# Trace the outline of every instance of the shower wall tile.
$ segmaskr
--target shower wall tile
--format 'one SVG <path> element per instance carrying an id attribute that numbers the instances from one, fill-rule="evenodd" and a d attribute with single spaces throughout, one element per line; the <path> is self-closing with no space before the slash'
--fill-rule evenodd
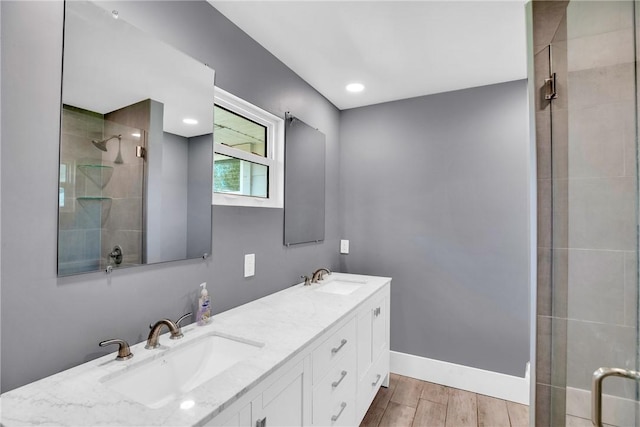
<path id="1" fill-rule="evenodd" d="M 559 109 L 554 105 L 552 117 L 551 143 L 552 157 L 552 175 L 555 180 L 568 178 L 569 174 L 569 111 L 565 109 Z"/>
<path id="2" fill-rule="evenodd" d="M 569 142 L 568 155 L 571 160 L 569 167 L 569 176 L 579 178 L 590 177 L 614 177 L 625 176 L 625 148 L 635 129 L 634 116 L 635 112 L 632 103 L 624 102 L 625 103 L 608 104 L 572 111 L 569 123 Z"/>
<path id="3" fill-rule="evenodd" d="M 625 253 L 621 251 L 608 251 L 568 249 L 568 263 L 564 265 L 556 265 L 557 269 L 568 268 L 568 318 L 573 319 L 622 325 L 624 321 L 625 273 Z"/>
<path id="4" fill-rule="evenodd" d="M 568 280 L 569 250 L 567 249 L 554 248 L 552 251 L 553 262 L 552 271 L 552 315 L 558 318 L 566 319 L 568 316 Z M 565 349 L 565 345 L 561 348 Z"/>
<path id="5" fill-rule="evenodd" d="M 552 325 L 552 320 L 550 317 L 538 315 L 536 327 L 537 328 L 536 345 L 536 381 L 541 384 L 551 385 L 551 365 Z"/>
<path id="6" fill-rule="evenodd" d="M 59 232 L 58 245 L 59 248 L 58 253 L 58 261 L 62 263 L 66 263 L 85 259 L 84 255 L 85 251 L 85 230 L 63 230 Z"/>
<path id="7" fill-rule="evenodd" d="M 552 196 L 553 200 L 552 205 L 552 222 L 549 226 L 552 236 L 552 243 L 554 248 L 569 248 L 569 187 L 570 181 L 566 179 L 554 179 L 551 184 L 552 188 Z"/>
<path id="8" fill-rule="evenodd" d="M 537 209 L 538 213 L 537 218 L 537 241 L 538 247 L 550 248 L 552 244 L 551 235 L 552 205 L 552 181 L 548 179 L 537 180 L 537 186 L 538 190 L 537 197 Z"/>
<path id="9" fill-rule="evenodd" d="M 590 1 L 586 2 L 582 1 L 575 1 L 570 3 L 567 9 L 568 13 L 571 17 L 567 31 L 567 38 L 574 39 L 612 32 L 626 28 L 632 28 L 634 24 L 633 19 L 633 3 L 628 1 Z"/>
<path id="10" fill-rule="evenodd" d="M 636 215 L 636 184 L 634 178 L 621 178 L 583 179 L 570 179 L 569 186 L 568 203 L 569 247 L 631 251 L 635 249 Z"/>
<path id="11" fill-rule="evenodd" d="M 550 385 L 561 388 L 566 386 L 567 319 L 542 316 L 537 316 L 537 323 L 536 362 L 537 366 L 536 375 L 536 381 L 541 384 Z"/>
<path id="12" fill-rule="evenodd" d="M 535 414 L 536 426 L 564 426 L 565 418 L 565 389 L 550 386 L 542 384 L 536 384 L 536 403 Z"/>
<path id="13" fill-rule="evenodd" d="M 570 72 L 568 78 L 569 100 L 569 107 L 570 111 L 611 103 L 624 102 L 635 102 L 635 69 L 634 64 L 624 63 L 606 67 Z"/>
<path id="14" fill-rule="evenodd" d="M 84 246 L 85 258 L 97 261 L 99 261 L 101 257 L 101 229 L 92 229 L 90 230 L 85 230 L 84 238 L 85 238 Z"/>
<path id="15" fill-rule="evenodd" d="M 626 326 L 635 327 L 638 321 L 638 267 L 637 252 L 633 251 L 625 252 L 625 276 L 624 280 L 625 284 L 624 303 L 624 323 Z"/>
<path id="16" fill-rule="evenodd" d="M 534 47 L 546 46 L 550 44 L 556 35 L 565 15 L 565 11 L 569 2 L 567 1 L 534 1 L 532 4 L 532 11 L 534 23 L 533 36 Z"/>
<path id="17" fill-rule="evenodd" d="M 535 103 L 536 113 L 544 111 L 549 111 L 550 107 L 550 101 L 545 99 L 544 96 L 546 92 L 544 80 L 549 76 L 549 50 L 548 46 L 543 48 L 535 54 L 534 61 L 534 66 L 535 70 L 534 75 L 534 83 L 536 90 L 535 95 Z"/>
<path id="18" fill-rule="evenodd" d="M 551 137 L 550 114 L 550 110 L 537 112 L 535 116 L 536 124 L 536 150 L 537 172 L 537 179 L 551 179 Z"/>
<path id="19" fill-rule="evenodd" d="M 568 40 L 568 71 L 572 72 L 582 70 L 592 69 L 626 63 L 633 64 L 635 57 L 634 32 L 632 28 L 628 28 L 621 30 L 574 39 Z M 612 50 L 610 46 L 617 46 Z"/>
<path id="20" fill-rule="evenodd" d="M 635 327 L 629 327 L 574 320 L 568 320 L 568 338 L 567 359 L 571 361 L 567 367 L 567 386 L 587 390 L 591 388 L 591 380 L 593 372 L 600 367 L 607 366 L 635 369 L 636 339 Z M 606 382 L 605 393 L 630 398 L 635 397 L 635 383 L 631 381 L 615 381 L 611 379 Z"/>
<path id="21" fill-rule="evenodd" d="M 551 276 L 552 272 L 551 263 L 551 249 L 538 247 L 537 250 L 537 314 L 540 316 L 552 316 L 552 285 Z"/>

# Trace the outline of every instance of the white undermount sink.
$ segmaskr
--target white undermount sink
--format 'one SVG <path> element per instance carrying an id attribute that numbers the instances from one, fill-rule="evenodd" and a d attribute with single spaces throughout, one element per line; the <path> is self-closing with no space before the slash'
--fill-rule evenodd
<path id="1" fill-rule="evenodd" d="M 314 288 L 315 291 L 320 292 L 342 295 L 348 295 L 352 293 L 361 287 L 366 281 L 349 280 L 339 279 L 331 279 L 324 284 L 320 283 L 318 287 Z"/>
<path id="2" fill-rule="evenodd" d="M 252 356 L 262 348 L 263 344 L 250 341 L 235 337 L 225 336 L 214 333 L 207 335 L 165 351 L 161 356 L 135 364 L 123 371 L 104 377 L 101 381 L 105 386 L 119 393 L 132 400 L 151 408 L 159 408 L 175 400 L 179 396 L 190 391 L 221 373 L 239 362 Z M 158 351 L 156 350 L 141 350 L 145 351 Z"/>

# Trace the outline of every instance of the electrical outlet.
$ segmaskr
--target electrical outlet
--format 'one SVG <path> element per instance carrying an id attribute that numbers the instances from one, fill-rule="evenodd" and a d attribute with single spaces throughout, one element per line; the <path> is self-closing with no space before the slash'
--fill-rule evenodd
<path id="1" fill-rule="evenodd" d="M 340 253 L 343 254 L 348 254 L 349 252 L 349 240 L 341 240 L 340 243 Z"/>
<path id="2" fill-rule="evenodd" d="M 250 277 L 255 275 L 255 254 L 246 254 L 244 260 L 244 277 Z"/>

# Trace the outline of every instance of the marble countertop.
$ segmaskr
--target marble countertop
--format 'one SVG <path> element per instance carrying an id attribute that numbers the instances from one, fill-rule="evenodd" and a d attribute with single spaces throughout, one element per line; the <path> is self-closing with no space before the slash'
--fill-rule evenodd
<path id="1" fill-rule="evenodd" d="M 339 321 L 388 282 L 390 278 L 334 273 L 322 283 L 340 279 L 367 282 L 349 295 L 343 295 L 314 291 L 320 284 L 305 287 L 300 284 L 214 316 L 212 322 L 205 326 L 190 325 L 183 327 L 184 339 L 170 341 L 168 333 L 160 337 L 161 348 L 150 350 L 144 349 L 145 341 L 130 347 L 134 357 L 126 361 L 116 361 L 113 353 L 5 393 L 0 398 L 1 411 L 0 420 L 4 427 L 31 425 L 80 426 L 142 426 L 155 425 L 180 426 L 204 424 L 226 408 L 310 344 L 313 340 Z M 144 360 L 157 358 L 165 351 L 211 333 L 221 333 L 265 344 L 255 355 L 238 363 L 207 382 L 160 408 L 153 409 L 128 399 L 103 385 L 101 380 Z M 187 397 L 196 403 L 190 409 L 180 409 L 180 402 Z"/>

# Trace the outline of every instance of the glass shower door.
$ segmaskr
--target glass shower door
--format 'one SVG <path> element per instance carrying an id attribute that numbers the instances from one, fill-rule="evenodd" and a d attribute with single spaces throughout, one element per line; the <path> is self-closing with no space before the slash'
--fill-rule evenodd
<path id="1" fill-rule="evenodd" d="M 551 378 L 553 425 L 590 425 L 593 408 L 592 380 L 594 372 L 602 367 L 638 371 L 638 187 L 637 150 L 636 4 L 630 1 L 570 1 L 552 44 L 548 48 L 550 71 L 549 93 L 555 89 L 558 97 L 551 100 L 551 239 L 552 331 Z M 632 379 L 609 377 L 602 383 L 602 421 L 608 426 L 640 426 L 638 415 L 638 382 Z"/>

